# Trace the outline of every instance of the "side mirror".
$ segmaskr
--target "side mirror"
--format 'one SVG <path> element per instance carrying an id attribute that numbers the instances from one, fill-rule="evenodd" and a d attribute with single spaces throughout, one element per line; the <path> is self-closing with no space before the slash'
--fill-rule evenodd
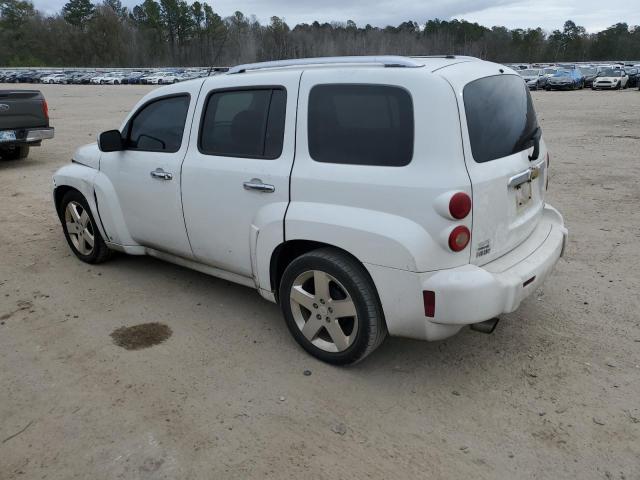
<path id="1" fill-rule="evenodd" d="M 100 134 L 98 141 L 99 149 L 103 152 L 111 152 L 120 151 L 124 150 L 124 144 L 120 130 L 110 130 L 104 132 Z"/>

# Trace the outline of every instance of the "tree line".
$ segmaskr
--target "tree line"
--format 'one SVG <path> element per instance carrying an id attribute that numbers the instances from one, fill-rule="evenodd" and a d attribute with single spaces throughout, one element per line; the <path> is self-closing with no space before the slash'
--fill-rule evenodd
<path id="1" fill-rule="evenodd" d="M 487 27 L 462 20 L 429 20 L 422 24 L 411 21 L 388 27 L 358 26 L 354 21 L 325 23 L 298 24 L 292 28 L 281 18 L 273 16 L 268 24 L 262 24 L 253 16 L 246 16 L 241 11 L 223 19 L 207 2 L 178 0 L 145 0 L 131 9 L 123 7 L 120 0 L 104 0 L 96 5 L 89 0 L 69 0 L 59 13 L 47 15 L 37 10 L 29 0 L 0 0 L 0 66 L 134 66 L 147 67 L 172 65 L 189 66 L 218 66 L 266 60 L 320 56 L 388 54 L 413 55 L 447 54 L 470 55 L 498 62 L 547 62 L 624 59 L 640 60 L 640 27 L 619 23 L 597 33 L 587 33 L 585 28 L 568 19 L 562 28 L 548 33 L 539 28 L 509 29 L 501 26 Z"/>

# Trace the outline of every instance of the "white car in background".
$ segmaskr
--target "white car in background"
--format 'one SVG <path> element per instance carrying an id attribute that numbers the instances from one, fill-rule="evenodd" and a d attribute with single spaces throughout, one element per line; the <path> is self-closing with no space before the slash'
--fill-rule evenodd
<path id="1" fill-rule="evenodd" d="M 279 304 L 291 335 L 307 352 L 328 363 L 345 364 L 360 361 L 380 345 L 387 334 L 425 340 L 441 340 L 468 326 L 488 334 L 495 329 L 498 315 L 513 311 L 543 283 L 564 251 L 567 235 L 562 216 L 545 199 L 549 175 L 549 156 L 524 79 L 509 67 L 468 57 L 394 57 L 378 56 L 287 60 L 238 66 L 223 74 L 154 89 L 138 102 L 117 130 L 102 132 L 97 143 L 78 148 L 71 163 L 55 172 L 53 198 L 69 248 L 82 261 L 93 264 L 107 260 L 113 250 L 152 256 L 256 289 L 265 298 Z"/>
<path id="2" fill-rule="evenodd" d="M 146 77 L 146 84 L 171 84 L 179 82 L 181 79 L 177 73 L 173 72 L 159 72 L 150 76 Z"/>
<path id="3" fill-rule="evenodd" d="M 103 83 L 106 84 L 114 85 L 118 85 L 122 84 L 124 78 L 125 78 L 126 74 L 122 72 L 113 72 L 103 78 Z"/>
<path id="4" fill-rule="evenodd" d="M 605 89 L 622 89 L 627 88 L 629 77 L 624 69 L 620 68 L 606 68 L 599 72 L 593 82 L 592 90 Z"/>
<path id="5" fill-rule="evenodd" d="M 537 90 L 541 87 L 541 82 L 544 78 L 544 70 L 539 68 L 529 68 L 531 69 L 519 70 L 516 72 L 521 75 L 530 89 Z"/>
<path id="6" fill-rule="evenodd" d="M 124 73 L 120 72 L 107 72 L 109 73 L 100 74 L 91 78 L 90 82 L 93 84 L 118 84 L 122 83 L 122 78 L 124 77 Z"/>
<path id="7" fill-rule="evenodd" d="M 60 73 L 55 73 L 57 74 L 53 74 L 43 77 L 42 76 L 41 83 L 48 84 L 63 84 L 67 83 L 68 79 L 66 74 Z"/>

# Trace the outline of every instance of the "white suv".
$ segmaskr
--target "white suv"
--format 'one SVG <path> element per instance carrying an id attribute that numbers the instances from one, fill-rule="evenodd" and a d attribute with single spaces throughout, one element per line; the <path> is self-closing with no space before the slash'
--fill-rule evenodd
<path id="1" fill-rule="evenodd" d="M 194 80 L 157 89 L 143 97 L 118 129 L 102 133 L 98 143 L 78 148 L 72 162 L 54 175 L 54 201 L 68 244 L 79 259 L 93 264 L 106 260 L 114 249 L 137 255 L 147 254 L 257 289 L 264 298 L 280 304 L 289 330 L 304 349 L 324 361 L 343 365 L 362 359 L 380 344 L 387 334 L 433 341 L 453 335 L 466 325 L 491 332 L 500 314 L 512 311 L 542 283 L 562 254 L 567 236 L 561 215 L 544 201 L 549 160 L 526 84 L 514 70 L 470 57 L 347 57 L 271 62 L 234 67 L 228 74 Z"/>

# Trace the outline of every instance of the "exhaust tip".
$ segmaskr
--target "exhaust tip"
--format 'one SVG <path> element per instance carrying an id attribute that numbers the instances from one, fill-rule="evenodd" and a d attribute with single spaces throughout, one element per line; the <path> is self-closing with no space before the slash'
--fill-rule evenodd
<path id="1" fill-rule="evenodd" d="M 470 325 L 470 329 L 474 331 L 486 334 L 492 334 L 496 327 L 500 319 L 496 317 L 482 322 L 476 323 Z"/>

